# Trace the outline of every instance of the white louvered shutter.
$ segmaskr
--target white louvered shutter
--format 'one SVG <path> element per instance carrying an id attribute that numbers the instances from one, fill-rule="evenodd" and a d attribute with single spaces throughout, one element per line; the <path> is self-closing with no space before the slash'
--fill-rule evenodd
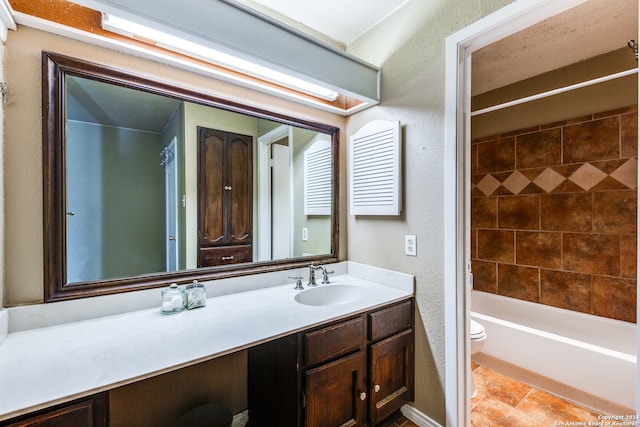
<path id="1" fill-rule="evenodd" d="M 349 150 L 350 215 L 400 215 L 402 209 L 401 190 L 401 163 L 402 153 L 401 144 L 400 121 L 377 120 L 367 124 L 350 137 Z"/>
<path id="2" fill-rule="evenodd" d="M 327 140 L 320 140 L 312 144 L 304 153 L 304 215 L 331 215 L 332 189 L 332 168 L 331 143 Z"/>

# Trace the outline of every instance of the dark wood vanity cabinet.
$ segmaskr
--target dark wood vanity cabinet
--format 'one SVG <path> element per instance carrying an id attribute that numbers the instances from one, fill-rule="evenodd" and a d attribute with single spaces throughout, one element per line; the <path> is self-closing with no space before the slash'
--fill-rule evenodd
<path id="1" fill-rule="evenodd" d="M 366 425 L 366 395 L 365 372 L 366 356 L 362 350 L 350 355 L 309 370 L 304 372 L 304 391 L 303 395 L 304 427 L 335 427 L 347 425 L 360 426 Z"/>
<path id="2" fill-rule="evenodd" d="M 406 301 L 381 310 L 368 314 L 369 347 L 370 367 L 370 384 L 369 417 L 373 426 L 398 410 L 406 403 L 413 400 L 414 335 L 413 326 L 413 308 L 412 301 Z"/>
<path id="3" fill-rule="evenodd" d="M 413 320 L 413 300 L 409 299 L 389 306 L 268 342 L 248 350 L 249 419 L 251 427 L 270 426 L 328 427 L 349 426 L 374 426 L 398 411 L 405 404 L 413 399 L 413 349 L 414 343 Z"/>
<path id="4" fill-rule="evenodd" d="M 9 420 L 0 422 L 0 426 L 5 427 L 59 427 L 63 426 L 84 427 L 106 427 L 109 425 L 108 418 L 108 392 L 98 394 L 83 398 L 67 403 L 59 405 Z"/>
<path id="5" fill-rule="evenodd" d="M 361 426 L 366 425 L 366 352 L 364 346 L 366 342 L 365 322 L 361 316 L 307 332 L 302 333 L 304 377 L 302 399 L 305 427 L 323 427 L 348 425 Z"/>
<path id="6" fill-rule="evenodd" d="M 252 230 L 253 226 L 252 209 L 253 192 L 252 187 L 252 137 L 202 127 L 198 127 L 198 218 L 199 242 L 198 267 L 214 266 L 252 261 Z"/>

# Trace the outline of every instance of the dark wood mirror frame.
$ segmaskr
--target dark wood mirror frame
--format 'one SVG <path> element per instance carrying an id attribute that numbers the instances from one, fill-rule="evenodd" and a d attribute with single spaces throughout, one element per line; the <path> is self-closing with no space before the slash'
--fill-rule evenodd
<path id="1" fill-rule="evenodd" d="M 339 175 L 339 128 L 278 114 L 148 79 L 138 75 L 63 55 L 42 51 L 43 157 L 44 265 L 44 302 L 50 302 L 166 286 L 172 282 L 187 283 L 197 279 L 202 281 L 303 267 L 313 261 L 318 264 L 338 261 Z M 65 75 L 72 75 L 170 97 L 181 100 L 325 133 L 331 135 L 333 180 L 332 189 L 331 254 L 305 257 L 167 272 L 156 273 L 133 277 L 67 284 L 66 265 L 66 213 L 65 116 L 64 111 Z"/>

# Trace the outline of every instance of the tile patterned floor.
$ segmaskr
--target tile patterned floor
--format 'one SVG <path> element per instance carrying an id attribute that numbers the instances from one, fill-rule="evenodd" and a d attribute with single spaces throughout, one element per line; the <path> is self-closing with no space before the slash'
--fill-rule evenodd
<path id="1" fill-rule="evenodd" d="M 540 427 L 566 425 L 571 422 L 583 422 L 588 426 L 590 420 L 597 425 L 599 421 L 597 413 L 515 380 L 474 363 L 471 368 L 476 385 L 477 396 L 471 400 L 471 427 Z M 419 427 L 402 416 L 388 423 L 383 427 Z"/>
<path id="2" fill-rule="evenodd" d="M 597 424 L 600 420 L 597 413 L 493 371 L 485 367 L 473 363 L 472 372 L 476 384 L 477 396 L 471 400 L 471 425 L 475 427 L 514 426 L 541 427 L 550 426 L 567 425 L 571 422 L 589 425 L 590 421 Z"/>

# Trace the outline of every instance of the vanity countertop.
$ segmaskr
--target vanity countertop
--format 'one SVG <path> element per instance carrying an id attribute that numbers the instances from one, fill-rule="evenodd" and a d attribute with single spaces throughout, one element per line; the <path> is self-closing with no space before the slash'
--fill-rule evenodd
<path id="1" fill-rule="evenodd" d="M 298 293 L 292 283 L 208 298 L 206 307 L 171 315 L 162 315 L 159 306 L 154 308 L 9 333 L 0 346 L 0 421 L 5 419 L 147 378 L 247 348 L 262 342 L 396 301 L 413 295 L 413 276 L 377 269 L 384 272 L 374 283 L 366 266 L 353 264 L 348 272 L 331 278 L 331 284 L 317 287 L 347 284 L 368 288 L 364 296 L 352 302 L 327 306 L 309 306 L 298 303 L 293 299 Z"/>

